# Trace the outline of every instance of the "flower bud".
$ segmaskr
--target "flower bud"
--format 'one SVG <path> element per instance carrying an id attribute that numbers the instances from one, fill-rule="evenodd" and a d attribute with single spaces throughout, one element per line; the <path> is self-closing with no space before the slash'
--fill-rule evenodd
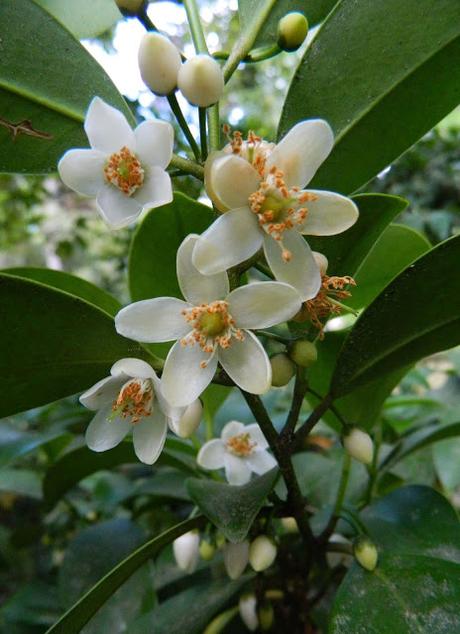
<path id="1" fill-rule="evenodd" d="M 217 616 L 211 621 L 203 632 L 203 634 L 219 634 L 224 631 L 229 622 L 231 621 L 238 612 L 238 607 L 235 606 L 221 613 Z"/>
<path id="2" fill-rule="evenodd" d="M 278 44 L 281 49 L 289 52 L 297 50 L 303 44 L 308 32 L 308 22 L 305 16 L 299 12 L 290 12 L 281 19 L 278 24 Z"/>
<path id="3" fill-rule="evenodd" d="M 195 570 L 198 562 L 199 554 L 199 535 L 197 531 L 189 531 L 173 541 L 173 551 L 176 562 L 179 568 L 190 574 Z"/>
<path id="4" fill-rule="evenodd" d="M 326 274 L 328 266 L 328 260 L 326 256 L 321 253 L 313 251 L 312 254 L 318 267 L 320 270 L 321 277 L 322 277 Z"/>
<path id="5" fill-rule="evenodd" d="M 281 523 L 285 531 L 289 533 L 298 533 L 299 531 L 298 525 L 296 519 L 293 517 L 285 517 L 281 518 Z"/>
<path id="6" fill-rule="evenodd" d="M 247 540 L 235 544 L 228 542 L 224 545 L 223 555 L 225 567 L 228 575 L 232 580 L 238 579 L 244 571 L 247 565 L 249 558 L 249 544 Z"/>
<path id="7" fill-rule="evenodd" d="M 168 95 L 176 89 L 178 72 L 181 65 L 181 57 L 179 52 L 175 45 L 166 37 L 158 33 L 146 33 L 142 38 L 138 54 L 138 62 L 141 76 L 145 84 L 157 95 Z"/>
<path id="8" fill-rule="evenodd" d="M 343 445 L 348 454 L 358 461 L 368 465 L 372 463 L 374 450 L 372 438 L 367 433 L 355 427 L 343 438 Z"/>
<path id="9" fill-rule="evenodd" d="M 180 419 L 177 424 L 172 423 L 174 432 L 179 436 L 183 438 L 189 438 L 197 429 L 202 419 L 203 409 L 202 402 L 198 399 L 197 399 L 189 405 Z"/>
<path id="10" fill-rule="evenodd" d="M 129 15 L 133 15 L 137 14 L 144 4 L 146 0 L 115 0 L 118 7 L 122 12 Z"/>
<path id="11" fill-rule="evenodd" d="M 250 544 L 249 553 L 249 561 L 252 567 L 256 572 L 260 572 L 270 567 L 273 563 L 277 554 L 277 548 L 273 540 L 265 535 L 260 535 Z"/>
<path id="12" fill-rule="evenodd" d="M 274 620 L 274 612 L 272 604 L 268 601 L 264 601 L 258 610 L 258 614 L 259 626 L 262 631 L 266 631 L 270 630 L 273 624 Z"/>
<path id="13" fill-rule="evenodd" d="M 200 555 L 203 560 L 207 561 L 211 560 L 214 556 L 216 548 L 214 544 L 204 538 L 200 543 L 199 551 Z"/>
<path id="14" fill-rule="evenodd" d="M 199 55 L 187 61 L 180 67 L 177 80 L 178 87 L 188 102 L 195 106 L 206 107 L 210 106 L 216 103 L 222 95 L 224 87 L 224 80 L 222 71 L 218 62 L 208 55 Z"/>
<path id="15" fill-rule="evenodd" d="M 314 364 L 317 359 L 317 350 L 315 345 L 311 342 L 307 340 L 299 340 L 294 342 L 289 352 L 290 357 L 298 366 L 307 368 Z"/>
<path id="16" fill-rule="evenodd" d="M 359 564 L 365 569 L 372 572 L 376 567 L 378 560 L 378 552 L 376 547 L 370 539 L 364 536 L 359 536 L 355 542 L 354 547 L 354 555 Z"/>
<path id="17" fill-rule="evenodd" d="M 290 359 L 286 353 L 278 353 L 271 357 L 270 361 L 272 369 L 272 386 L 277 387 L 281 387 L 286 385 L 294 375 L 296 370 L 294 363 Z"/>
<path id="18" fill-rule="evenodd" d="M 257 603 L 256 598 L 254 594 L 245 594 L 240 597 L 239 604 L 239 610 L 240 616 L 242 620 L 246 626 L 250 631 L 255 631 L 258 627 L 259 623 L 257 613 Z"/>

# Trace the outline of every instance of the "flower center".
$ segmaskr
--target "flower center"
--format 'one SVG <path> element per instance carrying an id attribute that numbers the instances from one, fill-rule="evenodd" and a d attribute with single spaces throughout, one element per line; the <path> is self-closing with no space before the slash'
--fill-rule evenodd
<path id="1" fill-rule="evenodd" d="M 224 126 L 224 132 L 229 140 L 229 142 L 224 151 L 233 153 L 248 161 L 258 172 L 262 178 L 264 174 L 266 162 L 268 156 L 275 145 L 264 140 L 252 131 L 249 131 L 246 141 L 244 139 L 242 133 L 238 131 L 234 131 L 231 135 L 229 126 Z"/>
<path id="2" fill-rule="evenodd" d="M 153 392 L 152 383 L 150 379 L 133 378 L 126 382 L 122 387 L 117 398 L 112 405 L 112 413 L 110 418 L 120 417 L 125 419 L 130 418 L 130 422 L 134 424 L 138 423 L 142 417 L 151 415 L 154 396 Z"/>
<path id="3" fill-rule="evenodd" d="M 251 211 L 257 215 L 260 227 L 275 239 L 280 246 L 283 260 L 287 262 L 291 260 L 292 256 L 291 252 L 283 246 L 283 235 L 285 231 L 302 225 L 306 218 L 308 212 L 305 202 L 317 200 L 317 196 L 309 192 L 301 191 L 296 187 L 288 189 L 284 180 L 282 171 L 273 166 L 266 177 L 261 182 L 258 190 L 249 196 L 249 204 Z"/>
<path id="4" fill-rule="evenodd" d="M 181 340 L 182 346 L 198 344 L 204 352 L 209 353 L 212 357 L 219 346 L 223 348 L 228 348 L 231 344 L 232 337 L 241 341 L 244 337 L 243 333 L 240 329 L 236 328 L 234 320 L 228 311 L 228 303 L 222 300 L 218 300 L 211 303 L 193 307 L 182 312 L 187 322 L 191 324 L 192 330 L 188 335 Z M 201 363 L 201 367 L 206 367 L 208 362 L 205 361 Z"/>
<path id="5" fill-rule="evenodd" d="M 104 173 L 106 181 L 114 185 L 127 196 L 131 196 L 144 183 L 144 170 L 137 156 L 124 145 L 119 152 L 115 152 L 109 157 L 104 169 Z"/>
<path id="6" fill-rule="evenodd" d="M 241 457 L 246 457 L 252 454 L 257 443 L 253 441 L 251 441 L 249 433 L 242 433 L 235 436 L 230 437 L 226 442 L 226 447 L 228 451 L 234 455 Z"/>

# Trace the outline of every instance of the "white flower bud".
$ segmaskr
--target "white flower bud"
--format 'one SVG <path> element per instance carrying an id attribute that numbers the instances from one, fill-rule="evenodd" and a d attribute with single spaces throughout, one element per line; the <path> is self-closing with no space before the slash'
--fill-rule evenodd
<path id="1" fill-rule="evenodd" d="M 222 95 L 224 87 L 224 80 L 222 71 L 218 62 L 208 55 L 199 55 L 183 63 L 179 71 L 177 82 L 178 87 L 186 99 L 193 105 L 203 107 L 207 107 L 216 103 Z"/>
<path id="2" fill-rule="evenodd" d="M 117 5 L 120 10 L 134 15 L 139 11 L 144 4 L 145 0 L 115 0 Z"/>
<path id="3" fill-rule="evenodd" d="M 328 266 L 328 260 L 326 256 L 321 253 L 313 251 L 312 250 L 312 254 L 314 258 L 316 263 L 320 269 L 320 273 L 322 277 L 326 274 Z"/>
<path id="4" fill-rule="evenodd" d="M 298 533 L 299 531 L 298 525 L 296 519 L 293 517 L 288 516 L 290 517 L 285 517 L 281 518 L 281 523 L 285 531 L 289 533 Z"/>
<path id="5" fill-rule="evenodd" d="M 203 408 L 201 400 L 197 399 L 189 405 L 180 419 L 174 426 L 174 430 L 177 435 L 183 438 L 189 438 L 197 429 L 202 419 Z"/>
<path id="6" fill-rule="evenodd" d="M 277 554 L 277 548 L 273 540 L 265 535 L 260 535 L 250 544 L 249 553 L 249 561 L 252 567 L 256 572 L 260 572 L 270 567 L 273 563 Z"/>
<path id="7" fill-rule="evenodd" d="M 299 12 L 290 12 L 283 17 L 279 22 L 278 27 L 278 44 L 284 51 L 295 51 L 303 44 L 308 32 L 308 22 L 305 16 Z"/>
<path id="8" fill-rule="evenodd" d="M 246 568 L 249 558 L 249 542 L 246 540 L 235 544 L 228 542 L 224 545 L 223 555 L 225 567 L 228 575 L 232 580 L 239 578 Z"/>
<path id="9" fill-rule="evenodd" d="M 285 353 L 279 353 L 271 357 L 270 361 L 272 369 L 272 386 L 277 387 L 281 387 L 286 385 L 294 375 L 296 370 L 295 365 Z"/>
<path id="10" fill-rule="evenodd" d="M 356 541 L 354 545 L 354 555 L 359 564 L 365 569 L 372 572 L 376 568 L 378 560 L 378 552 L 376 547 L 372 541 L 368 538 L 361 535 Z"/>
<path id="11" fill-rule="evenodd" d="M 138 54 L 138 62 L 141 75 L 144 82 L 156 95 L 168 95 L 176 89 L 178 72 L 181 65 L 181 56 L 176 46 L 166 37 L 158 33 L 146 33 L 142 38 Z"/>
<path id="12" fill-rule="evenodd" d="M 180 569 L 185 571 L 188 573 L 192 573 L 196 568 L 199 557 L 199 535 L 197 531 L 189 531 L 173 541 L 173 550 L 175 559 L 177 564 Z"/>
<path id="13" fill-rule="evenodd" d="M 245 594 L 240 597 L 239 604 L 239 610 L 240 616 L 242 620 L 246 626 L 250 631 L 255 631 L 258 627 L 259 623 L 257 613 L 257 603 L 256 598 L 254 594 Z"/>
<path id="14" fill-rule="evenodd" d="M 373 442 L 369 434 L 355 427 L 343 438 L 343 445 L 348 454 L 360 462 L 368 465 L 372 463 L 374 450 Z"/>
<path id="15" fill-rule="evenodd" d="M 289 352 L 290 357 L 298 366 L 303 367 L 309 367 L 315 363 L 317 359 L 317 350 L 315 345 L 311 342 L 307 340 L 299 340 L 294 342 Z"/>

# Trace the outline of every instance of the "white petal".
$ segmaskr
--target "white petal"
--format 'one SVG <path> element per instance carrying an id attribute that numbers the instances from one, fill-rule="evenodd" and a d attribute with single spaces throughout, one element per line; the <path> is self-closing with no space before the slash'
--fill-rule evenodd
<path id="1" fill-rule="evenodd" d="M 180 288 L 185 298 L 194 305 L 198 305 L 202 303 L 209 303 L 213 301 L 225 298 L 229 290 L 229 283 L 227 273 L 224 271 L 210 275 L 204 275 L 198 271 L 192 262 L 192 256 L 198 240 L 199 236 L 191 234 L 184 239 L 177 252 L 176 262 L 177 270 L 177 276 Z"/>
<path id="2" fill-rule="evenodd" d="M 247 458 L 247 461 L 252 471 L 256 473 L 257 475 L 261 475 L 275 467 L 277 464 L 277 462 L 273 456 L 266 451 L 260 450 L 262 451 L 256 451 Z"/>
<path id="3" fill-rule="evenodd" d="M 143 206 L 143 209 L 149 209 L 158 207 L 170 203 L 173 199 L 172 186 L 170 177 L 163 168 L 156 166 L 149 166 L 145 168 L 145 174 L 144 181 L 141 187 L 133 194 L 132 198 L 138 203 Z"/>
<path id="4" fill-rule="evenodd" d="M 257 612 L 257 602 L 256 598 L 254 594 L 250 594 L 248 595 L 241 595 L 239 602 L 239 612 L 241 619 L 249 631 L 256 631 L 259 626 L 259 620 Z"/>
<path id="5" fill-rule="evenodd" d="M 301 301 L 298 293 L 292 286 L 278 282 L 255 282 L 236 289 L 230 293 L 227 299 L 229 303 L 229 312 L 235 320 L 236 326 L 240 328 L 252 329 L 269 327 L 286 321 L 293 317 L 301 308 Z"/>
<path id="6" fill-rule="evenodd" d="M 210 173 L 210 184 L 212 189 L 218 197 L 228 209 L 238 208 L 248 204 L 248 197 L 259 188 L 261 178 L 258 173 L 248 161 L 235 155 L 231 154 L 220 157 L 212 162 Z"/>
<path id="7" fill-rule="evenodd" d="M 256 215 L 252 213 L 248 207 L 243 207 L 225 213 L 215 220 L 211 226 L 202 234 L 195 247 L 193 255 L 193 263 L 202 273 L 209 275 L 229 268 L 246 260 L 253 255 L 262 247 L 263 233 L 259 227 Z"/>
<path id="8" fill-rule="evenodd" d="M 234 436 L 236 436 L 245 432 L 245 426 L 243 423 L 236 421 L 231 421 L 226 424 L 222 430 L 221 435 L 221 440 L 225 441 Z"/>
<path id="9" fill-rule="evenodd" d="M 133 425 L 133 435 L 134 449 L 137 456 L 143 463 L 151 465 L 157 460 L 164 446 L 167 432 L 167 425 L 165 417 L 159 407 L 154 407 L 153 412 L 150 416 L 142 418 L 139 422 Z"/>
<path id="10" fill-rule="evenodd" d="M 58 164 L 58 170 L 60 177 L 67 187 L 81 194 L 94 197 L 104 184 L 104 167 L 107 157 L 105 153 L 96 150 L 82 149 L 73 149 L 67 151 L 60 160 Z"/>
<path id="11" fill-rule="evenodd" d="M 255 423 L 246 426 L 244 431 L 250 434 L 250 438 L 252 441 L 257 443 L 257 450 L 265 449 L 268 447 L 268 443 L 260 427 L 257 423 Z"/>
<path id="12" fill-rule="evenodd" d="M 249 542 L 245 540 L 238 543 L 233 543 L 227 542 L 224 547 L 223 552 L 224 563 L 227 573 L 231 579 L 235 580 L 235 579 L 239 578 L 244 571 L 249 561 Z"/>
<path id="13" fill-rule="evenodd" d="M 267 161 L 267 168 L 275 166 L 283 171 L 286 183 L 289 187 L 296 186 L 303 187 L 312 179 L 317 170 L 332 150 L 334 142 L 332 129 L 326 121 L 319 119 L 301 121 L 291 129 L 271 153 Z"/>
<path id="14" fill-rule="evenodd" d="M 251 470 L 245 459 L 231 454 L 227 452 L 225 456 L 225 471 L 227 480 L 229 484 L 238 486 L 243 485 L 249 482 L 251 477 Z"/>
<path id="15" fill-rule="evenodd" d="M 204 444 L 197 456 L 197 463 L 205 469 L 212 470 L 219 469 L 224 467 L 226 453 L 225 446 L 221 439 L 212 439 Z"/>
<path id="16" fill-rule="evenodd" d="M 135 378 L 151 378 L 156 377 L 155 371 L 149 364 L 142 360 L 137 358 L 124 358 L 117 361 L 111 368 L 111 374 L 113 377 L 124 376 Z"/>
<path id="17" fill-rule="evenodd" d="M 124 336 L 140 342 L 162 342 L 171 341 L 185 336 L 190 330 L 190 326 L 181 312 L 191 306 L 180 299 L 169 297 L 161 297 L 148 300 L 142 300 L 129 305 L 119 311 L 115 318 L 115 326 L 118 333 Z"/>
<path id="18" fill-rule="evenodd" d="M 172 126 L 167 122 L 156 120 L 147 120 L 139 124 L 134 131 L 136 142 L 136 153 L 141 162 L 146 165 L 155 165 L 165 170 L 169 164 L 171 160 L 173 150 L 174 132 Z"/>
<path id="19" fill-rule="evenodd" d="M 172 406 L 184 406 L 189 404 L 199 396 L 211 381 L 217 366 L 217 355 L 211 358 L 209 354 L 202 351 L 199 345 L 184 346 L 178 341 L 170 350 L 166 360 L 162 376 L 162 388 L 164 396 Z M 201 362 L 207 362 L 206 367 L 201 367 Z"/>
<path id="20" fill-rule="evenodd" d="M 199 560 L 199 543 L 200 539 L 198 531 L 189 531 L 173 541 L 173 550 L 177 565 L 180 569 L 190 573 L 194 572 Z"/>
<path id="21" fill-rule="evenodd" d="M 91 410 L 96 411 L 100 409 L 105 405 L 114 401 L 118 394 L 125 380 L 124 378 L 120 379 L 119 377 L 110 376 L 101 380 L 81 395 L 79 399 L 83 406 Z"/>
<path id="22" fill-rule="evenodd" d="M 271 366 L 267 355 L 263 347 L 256 337 L 249 331 L 244 331 L 244 340 L 240 341 L 233 339 L 229 349 L 219 349 L 219 360 L 225 370 L 235 383 L 241 388 L 249 393 L 258 394 L 263 394 L 271 387 Z"/>
<path id="23" fill-rule="evenodd" d="M 168 424 L 171 430 L 177 435 L 182 438 L 190 438 L 198 428 L 203 417 L 203 406 L 199 398 L 186 407 L 178 408 L 171 408 L 169 409 L 178 413 L 174 415 L 168 415 Z"/>
<path id="24" fill-rule="evenodd" d="M 309 190 L 309 193 L 315 194 L 318 198 L 314 201 L 309 201 L 307 204 L 308 212 L 307 217 L 301 228 L 302 233 L 310 235 L 327 236 L 339 234 L 352 226 L 357 220 L 359 215 L 359 211 L 355 203 L 349 198 L 333 192 L 314 190 Z"/>
<path id="25" fill-rule="evenodd" d="M 98 452 L 102 452 L 111 449 L 120 443 L 130 430 L 132 425 L 128 420 L 117 417 L 109 419 L 112 412 L 111 405 L 100 410 L 91 421 L 86 431 L 85 437 L 86 443 L 91 450 Z"/>
<path id="26" fill-rule="evenodd" d="M 116 229 L 121 228 L 130 224 L 136 220 L 142 210 L 142 205 L 132 197 L 126 195 L 113 185 L 105 183 L 99 191 L 97 195 L 97 206 L 100 213 L 105 222 L 112 228 Z"/>
<path id="27" fill-rule="evenodd" d="M 294 228 L 283 233 L 283 247 L 290 251 L 292 257 L 289 262 L 285 262 L 282 257 L 282 251 L 279 244 L 271 237 L 267 236 L 264 241 L 264 250 L 265 256 L 270 267 L 277 280 L 289 284 L 295 288 L 303 302 L 316 296 L 321 286 L 321 278 L 319 268 L 313 256 L 311 249 L 303 237 Z"/>
<path id="28" fill-rule="evenodd" d="M 97 96 L 91 102 L 85 119 L 84 128 L 92 148 L 109 154 L 119 151 L 124 145 L 134 151 L 136 150 L 134 132 L 128 123 L 125 117 L 120 111 L 106 103 Z"/>

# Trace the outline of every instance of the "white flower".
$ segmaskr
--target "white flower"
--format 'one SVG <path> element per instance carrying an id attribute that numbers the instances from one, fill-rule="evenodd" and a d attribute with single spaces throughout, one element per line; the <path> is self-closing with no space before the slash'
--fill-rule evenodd
<path id="1" fill-rule="evenodd" d="M 249 543 L 246 539 L 237 543 L 226 542 L 223 548 L 223 558 L 226 571 L 231 580 L 236 580 L 241 576 L 246 568 L 249 561 Z"/>
<path id="2" fill-rule="evenodd" d="M 243 141 L 240 135 L 235 135 L 231 144 L 222 151 L 210 156 L 205 170 L 207 191 L 214 202 L 224 213 L 202 234 L 193 254 L 193 263 L 203 274 L 212 274 L 229 268 L 249 258 L 262 247 L 268 263 L 276 278 L 295 287 L 304 301 L 315 297 L 321 285 L 321 276 L 311 250 L 301 234 L 325 236 L 341 233 L 354 224 L 358 216 L 357 206 L 348 198 L 334 192 L 302 189 L 312 178 L 333 147 L 333 132 L 326 122 L 318 119 L 300 122 L 276 145 L 270 144 L 250 133 L 248 141 Z"/>
<path id="3" fill-rule="evenodd" d="M 199 542 L 200 540 L 198 531 L 189 531 L 173 541 L 173 551 L 176 562 L 179 568 L 190 574 L 194 572 L 197 566 L 199 558 Z"/>
<path id="4" fill-rule="evenodd" d="M 259 282 L 240 287 L 229 293 L 229 280 L 225 272 L 208 276 L 200 274 L 192 263 L 192 255 L 198 236 L 190 234 L 182 243 L 177 252 L 177 274 L 181 290 L 187 301 L 169 297 L 163 297 L 136 302 L 122 309 L 115 318 L 116 329 L 120 334 L 141 342 L 163 342 L 178 339 L 167 356 L 162 377 L 162 388 L 165 398 L 174 406 L 184 406 L 196 399 L 212 380 L 219 362 L 233 381 L 245 391 L 257 394 L 265 393 L 271 386 L 271 366 L 265 350 L 251 330 L 268 327 L 290 319 L 300 309 L 301 303 L 298 293 L 289 285 L 276 282 Z"/>
<path id="5" fill-rule="evenodd" d="M 210 470 L 225 468 L 227 481 L 232 485 L 242 485 L 250 481 L 252 471 L 259 476 L 275 467 L 277 463 L 273 456 L 266 451 L 268 444 L 258 424 L 253 424 L 245 426 L 241 423 L 236 421 L 231 421 L 223 428 L 220 439 L 213 439 L 205 443 L 198 453 L 197 462 L 203 468 Z"/>
<path id="6" fill-rule="evenodd" d="M 106 223 L 113 228 L 120 228 L 133 222 L 144 209 L 148 209 L 172 202 L 172 189 L 170 177 L 165 170 L 171 160 L 173 145 L 173 128 L 169 123 L 155 120 L 144 121 L 133 130 L 122 113 L 96 96 L 91 102 L 85 120 L 84 127 L 92 149 L 73 149 L 66 152 L 59 162 L 58 169 L 61 178 L 66 185 L 80 194 L 96 197 L 98 209 Z"/>
<path id="7" fill-rule="evenodd" d="M 80 402 L 89 409 L 97 412 L 86 430 L 86 442 L 89 448 L 99 453 L 108 450 L 119 444 L 132 428 L 134 448 L 137 457 L 146 464 L 153 464 L 159 456 L 164 446 L 169 422 L 172 429 L 184 412 L 184 408 L 171 408 L 165 400 L 161 392 L 161 383 L 152 367 L 144 361 L 134 358 L 125 358 L 116 362 L 111 369 L 111 376 L 102 379 L 80 396 Z"/>

